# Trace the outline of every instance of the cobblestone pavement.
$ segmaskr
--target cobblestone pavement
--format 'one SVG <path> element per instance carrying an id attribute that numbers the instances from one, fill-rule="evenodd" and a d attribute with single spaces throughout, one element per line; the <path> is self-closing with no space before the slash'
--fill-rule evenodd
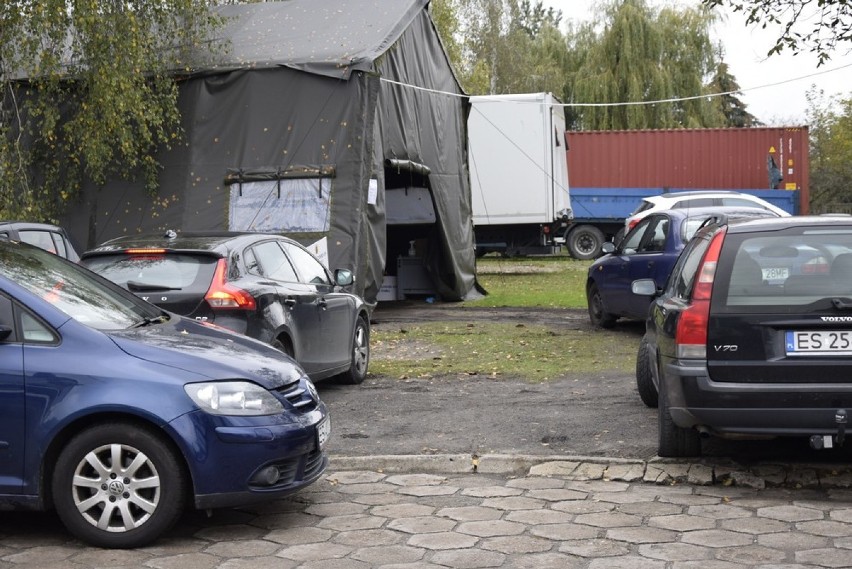
<path id="1" fill-rule="evenodd" d="M 495 472 L 411 473 L 411 464 L 405 464 L 406 473 L 378 469 L 342 470 L 334 467 L 321 481 L 295 496 L 250 507 L 217 512 L 209 519 L 199 512 L 186 515 L 173 533 L 149 547 L 125 551 L 93 549 L 71 539 L 52 514 L 4 513 L 0 521 L 0 568 L 24 569 L 145 567 L 159 569 L 247 568 L 306 569 L 537 568 L 725 569 L 739 567 L 782 569 L 852 567 L 852 490 L 840 488 L 747 487 L 709 477 L 699 466 L 688 483 L 690 468 L 677 464 L 550 462 L 536 464 L 521 475 Z"/>

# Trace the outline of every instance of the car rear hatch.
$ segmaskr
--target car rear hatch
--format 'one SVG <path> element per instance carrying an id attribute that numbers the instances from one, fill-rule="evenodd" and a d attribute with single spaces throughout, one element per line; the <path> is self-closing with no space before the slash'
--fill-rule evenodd
<path id="1" fill-rule="evenodd" d="M 793 227 L 773 232 L 729 233 L 724 242 L 714 280 L 707 340 L 707 359 L 710 378 L 717 382 L 776 384 L 810 383 L 833 384 L 852 384 L 852 224 Z"/>
<path id="2" fill-rule="evenodd" d="M 212 311 L 204 299 L 213 279 L 220 256 L 209 252 L 176 251 L 165 249 L 142 248 L 136 249 L 130 248 L 87 256 L 80 262 L 93 271 L 116 283 L 144 299 L 165 309 L 186 316 L 212 320 Z"/>

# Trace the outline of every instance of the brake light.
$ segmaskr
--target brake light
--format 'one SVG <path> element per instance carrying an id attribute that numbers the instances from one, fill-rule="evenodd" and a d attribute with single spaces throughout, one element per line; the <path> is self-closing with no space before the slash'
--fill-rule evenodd
<path id="1" fill-rule="evenodd" d="M 226 281 L 227 264 L 225 259 L 219 259 L 214 274 L 211 285 L 204 298 L 212 308 L 228 308 L 248 310 L 256 310 L 256 305 L 255 299 L 246 291 L 230 284 Z"/>
<path id="2" fill-rule="evenodd" d="M 721 228 L 713 237 L 700 265 L 695 283 L 693 287 L 691 304 L 683 310 L 678 320 L 675 340 L 677 357 L 685 359 L 706 359 L 707 329 L 709 320 L 711 295 L 717 265 L 722 244 L 726 230 Z"/>
<path id="3" fill-rule="evenodd" d="M 162 254 L 166 253 L 166 249 L 158 248 L 131 248 L 124 251 L 127 254 L 132 254 L 130 255 L 139 254 L 144 254 L 148 255 L 155 254 Z"/>
<path id="4" fill-rule="evenodd" d="M 628 222 L 627 231 L 629 231 L 638 223 L 639 219 L 634 219 L 629 219 Z"/>

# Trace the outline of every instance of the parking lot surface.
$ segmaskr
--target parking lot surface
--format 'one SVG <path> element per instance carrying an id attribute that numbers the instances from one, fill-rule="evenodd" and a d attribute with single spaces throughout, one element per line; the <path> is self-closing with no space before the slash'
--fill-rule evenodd
<path id="1" fill-rule="evenodd" d="M 71 540 L 51 514 L 5 514 L 0 522 L 0 568 L 90 568 L 99 567 L 303 569 L 374 568 L 398 569 L 453 568 L 578 568 L 723 569 L 745 567 L 802 569 L 852 566 L 852 494 L 849 490 L 757 489 L 732 486 L 634 482 L 589 477 L 590 471 L 568 474 L 560 463 L 543 463 L 525 475 L 384 473 L 373 470 L 332 471 L 320 482 L 296 496 L 251 507 L 217 512 L 209 519 L 200 512 L 186 516 L 170 536 L 149 547 L 124 551 L 95 549 Z"/>

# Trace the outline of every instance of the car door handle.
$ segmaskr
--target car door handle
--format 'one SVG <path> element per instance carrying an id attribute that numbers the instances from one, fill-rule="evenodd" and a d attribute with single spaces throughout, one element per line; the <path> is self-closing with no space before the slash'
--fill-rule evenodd
<path id="1" fill-rule="evenodd" d="M 319 307 L 320 307 L 324 310 L 326 310 L 328 305 L 327 301 L 323 298 L 319 298 L 317 303 Z"/>
<path id="2" fill-rule="evenodd" d="M 284 305 L 291 309 L 295 307 L 297 303 L 295 299 L 291 298 L 285 298 L 283 302 Z"/>

